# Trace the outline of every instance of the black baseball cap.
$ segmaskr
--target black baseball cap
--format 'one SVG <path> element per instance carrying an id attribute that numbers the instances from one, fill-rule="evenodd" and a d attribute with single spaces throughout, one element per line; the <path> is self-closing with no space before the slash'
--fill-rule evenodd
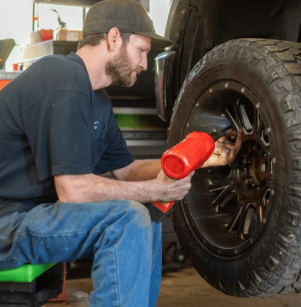
<path id="1" fill-rule="evenodd" d="M 134 0 L 104 0 L 93 5 L 89 10 L 85 19 L 83 29 L 83 36 L 94 34 L 107 33 L 110 29 L 114 27 L 118 28 L 120 32 L 137 34 L 143 36 L 151 38 L 151 49 L 161 49 L 169 46 L 173 44 L 173 41 L 169 40 L 162 36 L 156 34 L 151 20 L 142 4 Z"/>

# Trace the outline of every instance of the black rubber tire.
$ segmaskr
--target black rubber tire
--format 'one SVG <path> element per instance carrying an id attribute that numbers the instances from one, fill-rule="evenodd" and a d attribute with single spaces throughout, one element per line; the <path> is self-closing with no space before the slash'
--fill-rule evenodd
<path id="1" fill-rule="evenodd" d="M 195 66 L 186 80 L 175 103 L 168 138 L 168 148 L 172 147 L 193 130 L 205 130 L 206 124 L 210 125 L 212 120 L 224 117 L 224 109 L 239 109 L 241 113 L 234 119 L 234 123 L 240 123 L 243 129 L 243 146 L 235 161 L 229 166 L 197 170 L 192 182 L 192 188 L 184 200 L 179 203 L 173 214 L 173 223 L 181 245 L 195 268 L 204 279 L 215 288 L 229 295 L 244 297 L 260 297 L 299 292 L 301 288 L 301 116 L 301 44 L 292 42 L 260 39 L 237 39 L 218 46 L 211 51 Z M 246 181 L 249 165 L 244 169 L 246 155 L 255 161 L 250 168 L 254 169 L 252 183 Z M 226 196 L 218 182 L 226 182 L 230 187 Z M 226 223 L 224 216 L 228 217 L 230 211 L 238 218 Z M 251 207 L 253 211 L 247 220 L 246 216 Z M 243 208 L 238 213 L 233 208 Z M 208 123 L 202 123 L 205 119 L 209 118 Z M 212 205 L 216 201 L 215 206 L 220 207 L 214 209 Z M 261 161 L 258 169 L 256 162 Z M 217 201 L 219 196 L 225 199 Z"/>

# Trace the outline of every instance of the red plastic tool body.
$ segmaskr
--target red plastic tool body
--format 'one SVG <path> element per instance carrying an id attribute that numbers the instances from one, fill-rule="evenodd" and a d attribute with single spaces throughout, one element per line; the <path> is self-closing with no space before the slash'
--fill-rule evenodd
<path id="1" fill-rule="evenodd" d="M 215 143 L 213 139 L 209 134 L 202 132 L 197 132 L 193 131 L 185 139 L 164 153 L 161 158 L 161 162 L 162 168 L 165 174 L 169 177 L 173 179 L 179 180 L 188 176 L 191 172 L 197 168 L 202 166 L 209 158 L 212 154 L 215 148 Z M 174 201 L 166 202 L 162 201 L 151 202 L 161 211 L 165 213 L 174 205 Z"/>

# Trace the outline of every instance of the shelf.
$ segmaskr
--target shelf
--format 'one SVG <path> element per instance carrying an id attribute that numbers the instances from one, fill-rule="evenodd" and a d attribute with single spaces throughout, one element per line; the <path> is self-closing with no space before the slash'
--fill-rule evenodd
<path id="1" fill-rule="evenodd" d="M 34 0 L 35 3 L 40 4 L 38 3 L 49 4 L 54 4 L 65 5 L 80 6 L 87 7 L 91 6 L 96 3 L 100 1 L 98 0 Z"/>
<path id="2" fill-rule="evenodd" d="M 77 48 L 78 42 L 64 41 L 60 41 L 48 40 L 46 41 L 45 41 L 34 44 L 29 45 L 25 47 L 23 51 L 22 62 L 33 62 L 46 55 L 59 54 L 68 55 L 71 51 L 76 52 Z"/>

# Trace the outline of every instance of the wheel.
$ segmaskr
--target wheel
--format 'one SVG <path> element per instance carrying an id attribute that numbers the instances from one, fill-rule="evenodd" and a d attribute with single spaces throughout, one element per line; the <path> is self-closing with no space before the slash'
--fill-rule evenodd
<path id="1" fill-rule="evenodd" d="M 172 147 L 192 131 L 202 131 L 209 132 L 231 125 L 234 131 L 232 137 L 235 142 L 235 132 L 242 128 L 243 136 L 242 147 L 232 165 L 198 169 L 192 180 L 192 188 L 188 194 L 178 205 L 173 214 L 173 224 L 181 245 L 198 273 L 211 285 L 226 294 L 244 297 L 256 296 L 263 297 L 300 291 L 301 243 L 301 121 L 301 44 L 285 41 L 250 39 L 237 39 L 218 46 L 208 53 L 193 69 L 185 81 L 174 106 L 168 137 L 168 147 Z"/>

